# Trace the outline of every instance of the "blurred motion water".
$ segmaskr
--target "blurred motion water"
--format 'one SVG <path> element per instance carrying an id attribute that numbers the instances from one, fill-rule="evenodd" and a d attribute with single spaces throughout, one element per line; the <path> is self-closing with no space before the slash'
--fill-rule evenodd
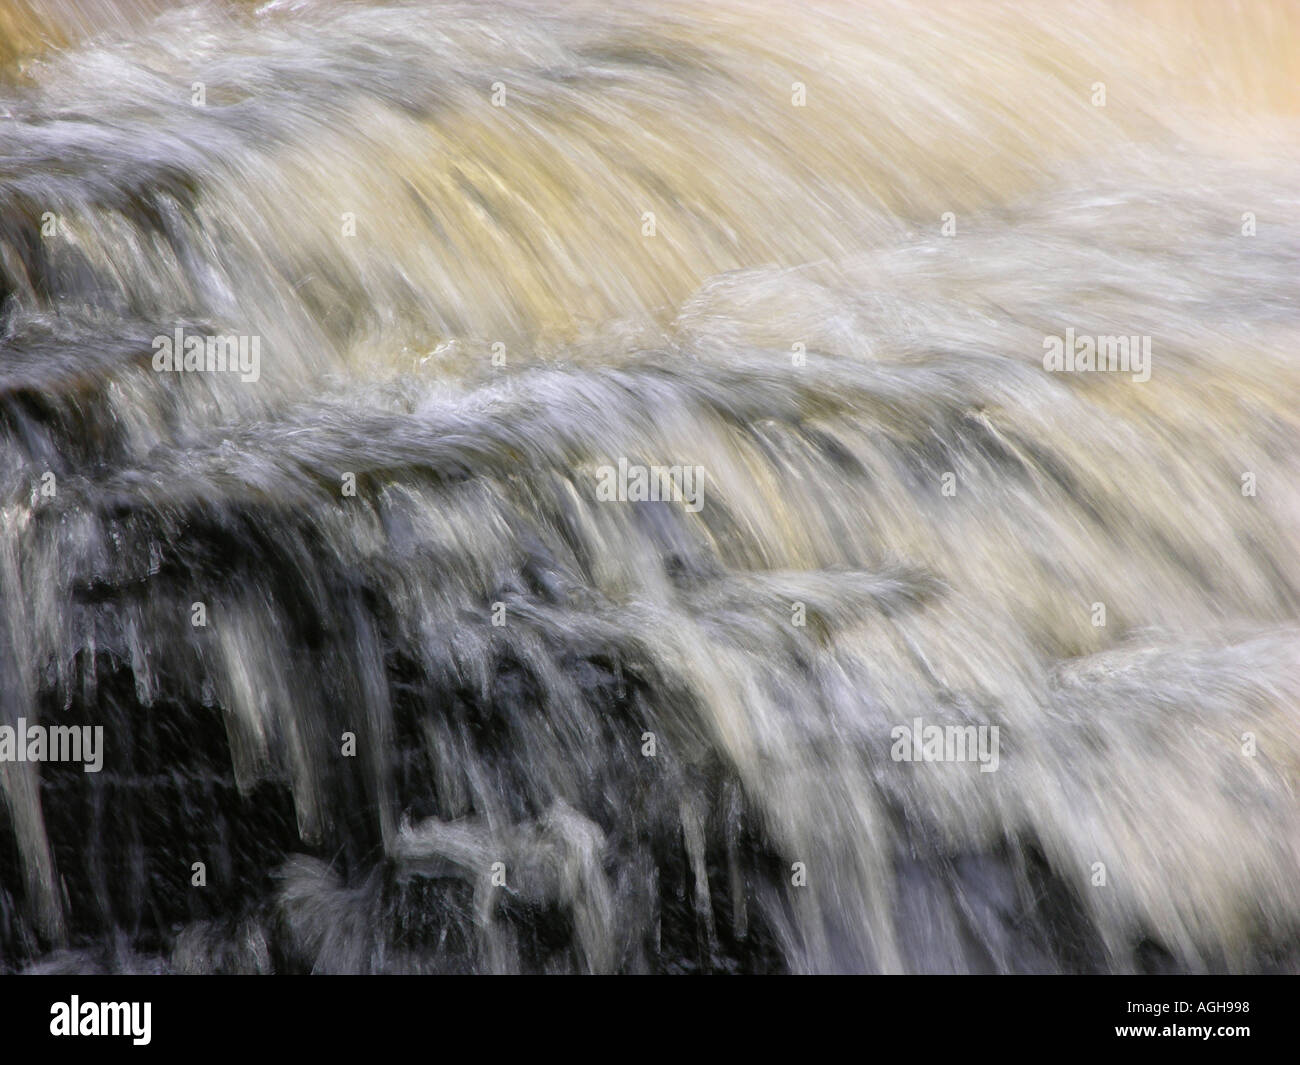
<path id="1" fill-rule="evenodd" d="M 1300 302 L 1300 9 L 1295 4 L 1061 3 L 409 3 L 0 0 L 0 722 L 103 726 L 104 767 L 0 759 L 0 971 L 1265 971 L 1300 968 Z M 1049 372 L 1043 353 L 1066 334 L 1148 339 L 1150 380 L 1119 372 Z M 159 342 L 181 335 L 257 339 L 258 372 L 157 372 Z M 998 764 L 897 758 L 896 729 L 997 726 Z M 605 497 L 601 478 L 636 466 L 702 470 L 700 504 Z"/>

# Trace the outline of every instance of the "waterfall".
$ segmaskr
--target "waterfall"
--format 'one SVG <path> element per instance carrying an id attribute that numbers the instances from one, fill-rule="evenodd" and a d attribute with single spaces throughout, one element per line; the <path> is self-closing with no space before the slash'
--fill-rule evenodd
<path id="1" fill-rule="evenodd" d="M 944 3 L 628 0 L 449 2 L 0 0 L 0 972 L 1251 972 L 1300 969 L 1300 136 L 1300 9 L 1284 1 L 1194 6 L 1165 2 Z"/>

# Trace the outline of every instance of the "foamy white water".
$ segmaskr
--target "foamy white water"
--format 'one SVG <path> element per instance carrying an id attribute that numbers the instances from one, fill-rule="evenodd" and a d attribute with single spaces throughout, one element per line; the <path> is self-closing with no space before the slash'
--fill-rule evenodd
<path id="1" fill-rule="evenodd" d="M 1300 860 L 1300 400 L 1295 6 L 1136 4 L 682 4 L 0 3 L 0 725 L 103 727 L 103 765 L 0 756 L 0 966 L 7 970 L 343 971 L 1288 971 L 1296 969 Z M 185 337 L 224 339 L 184 362 Z M 1049 365 L 1054 338 L 1079 361 Z"/>

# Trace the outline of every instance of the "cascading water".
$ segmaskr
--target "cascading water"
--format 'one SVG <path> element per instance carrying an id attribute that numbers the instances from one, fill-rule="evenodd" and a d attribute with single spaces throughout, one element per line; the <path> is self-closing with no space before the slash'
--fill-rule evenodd
<path id="1" fill-rule="evenodd" d="M 445 3 L 0 2 L 0 722 L 14 739 L 0 766 L 0 971 L 1288 971 L 1300 967 L 1300 332 L 1298 8 L 1131 4 Z M 1130 372 L 1053 372 L 1044 355 L 1068 337 L 1132 339 Z M 103 766 L 22 756 L 32 728 L 101 727 Z M 928 728 L 976 742 L 979 757 L 926 756 Z"/>

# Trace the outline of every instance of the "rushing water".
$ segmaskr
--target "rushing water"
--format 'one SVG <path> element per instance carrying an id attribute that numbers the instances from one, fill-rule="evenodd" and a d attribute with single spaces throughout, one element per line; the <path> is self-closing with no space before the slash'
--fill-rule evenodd
<path id="1" fill-rule="evenodd" d="M 0 726 L 102 726 L 104 765 L 0 760 L 0 971 L 823 971 L 1288 970 L 1300 967 L 1300 191 L 1300 12 L 1294 4 L 976 4 L 200 3 L 0 2 Z M 1148 338 L 1150 373 L 1047 372 L 1044 350 L 1066 334 Z M 895 728 L 996 726 L 996 748 L 967 761 L 898 761 Z M 245 372 L 158 372 L 154 357 L 177 333 L 244 338 Z M 658 502 L 608 498 L 619 462 L 700 474 Z"/>

